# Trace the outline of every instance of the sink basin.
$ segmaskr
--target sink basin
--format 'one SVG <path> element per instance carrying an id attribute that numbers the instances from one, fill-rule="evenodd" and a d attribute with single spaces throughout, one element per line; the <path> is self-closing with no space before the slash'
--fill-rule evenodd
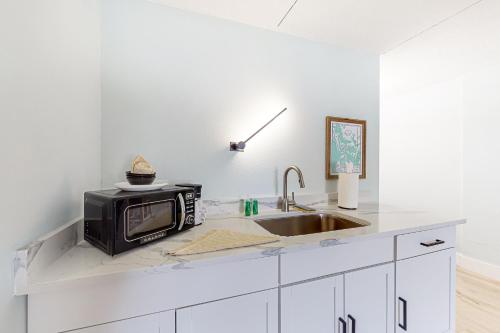
<path id="1" fill-rule="evenodd" d="M 292 236 L 301 235 L 331 231 L 354 228 L 367 226 L 366 225 L 358 223 L 330 214 L 317 213 L 317 214 L 296 215 L 257 219 L 255 222 L 271 233 L 282 236 Z"/>

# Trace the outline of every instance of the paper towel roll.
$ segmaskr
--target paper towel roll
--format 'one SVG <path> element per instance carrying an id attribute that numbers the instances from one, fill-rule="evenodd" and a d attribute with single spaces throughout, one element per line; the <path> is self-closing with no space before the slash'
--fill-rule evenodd
<path id="1" fill-rule="evenodd" d="M 338 190 L 338 206 L 342 208 L 351 209 L 358 209 L 359 187 L 359 173 L 339 173 Z"/>

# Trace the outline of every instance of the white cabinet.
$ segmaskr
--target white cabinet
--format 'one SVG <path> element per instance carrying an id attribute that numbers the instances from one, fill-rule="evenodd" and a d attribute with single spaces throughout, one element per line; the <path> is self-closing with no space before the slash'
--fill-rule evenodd
<path id="1" fill-rule="evenodd" d="M 278 256 L 209 265 L 186 270 L 169 270 L 163 274 L 149 274 L 129 279 L 111 277 L 102 283 L 82 284 L 82 288 L 64 288 L 31 294 L 28 299 L 28 333 L 50 333 L 71 331 L 77 333 L 319 333 L 449 333 L 455 332 L 455 227 L 445 227 L 387 237 L 355 241 L 342 244 L 298 251 L 286 251 Z M 205 277 L 200 285 L 199 276 Z"/>
<path id="2" fill-rule="evenodd" d="M 347 332 L 354 333 L 385 333 L 394 332 L 394 265 L 393 263 L 360 270 L 345 274 L 344 290 L 345 294 L 345 311 L 348 328 Z"/>
<path id="3" fill-rule="evenodd" d="M 406 332 L 413 333 L 442 333 L 455 331 L 455 250 L 454 248 L 399 261 L 396 264 L 396 333 L 402 333 Z"/>
<path id="4" fill-rule="evenodd" d="M 285 287 L 281 291 L 281 319 L 282 333 L 299 333 L 303 332 L 318 333 L 383 333 L 394 332 L 394 263 L 373 267 L 337 276 Z"/>
<path id="5" fill-rule="evenodd" d="M 278 293 L 277 289 L 271 290 L 227 299 L 184 308 L 177 310 L 177 333 L 232 333 L 236 332 L 241 333 L 278 333 Z"/>
<path id="6" fill-rule="evenodd" d="M 344 316 L 343 303 L 344 303 L 343 286 L 343 275 L 298 284 L 282 288 L 280 293 L 281 299 L 281 333 L 302 333 L 306 332 L 317 333 L 343 333 L 339 328 L 340 320 L 343 320 Z"/>
<path id="7" fill-rule="evenodd" d="M 100 325 L 95 326 L 74 331 L 76 333 L 159 333 L 175 333 L 175 311 L 168 311 L 155 314 L 137 317 Z"/>
<path id="8" fill-rule="evenodd" d="M 176 333 L 176 318 L 175 311 L 169 311 L 165 312 L 162 312 L 158 314 L 159 318 L 159 333 Z"/>

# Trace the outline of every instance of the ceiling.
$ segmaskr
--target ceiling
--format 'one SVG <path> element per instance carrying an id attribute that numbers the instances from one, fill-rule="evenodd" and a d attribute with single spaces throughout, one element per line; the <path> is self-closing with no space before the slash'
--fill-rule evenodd
<path id="1" fill-rule="evenodd" d="M 409 39 L 482 0 L 149 0 L 151 1 L 186 10 L 230 20 L 250 25 L 297 36 L 316 41 L 329 43 L 339 46 L 366 50 L 379 53 L 383 53 L 390 50 Z M 280 27 L 277 24 L 286 16 Z"/>

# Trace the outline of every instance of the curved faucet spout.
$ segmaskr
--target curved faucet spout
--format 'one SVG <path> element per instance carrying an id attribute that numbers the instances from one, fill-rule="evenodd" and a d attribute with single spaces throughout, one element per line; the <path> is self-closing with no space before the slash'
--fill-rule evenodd
<path id="1" fill-rule="evenodd" d="M 296 166 L 290 166 L 285 170 L 283 178 L 283 198 L 282 211 L 287 212 L 289 211 L 289 203 L 287 191 L 287 180 L 289 171 L 294 170 L 298 175 L 298 177 L 300 188 L 304 188 L 305 184 L 301 170 Z"/>

